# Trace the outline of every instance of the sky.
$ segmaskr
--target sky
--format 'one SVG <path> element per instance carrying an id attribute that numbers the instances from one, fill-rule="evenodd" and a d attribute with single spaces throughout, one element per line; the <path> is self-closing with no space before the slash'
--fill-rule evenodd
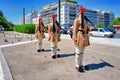
<path id="1" fill-rule="evenodd" d="M 38 11 L 44 7 L 46 5 L 53 4 L 51 3 L 56 3 L 59 1 L 57 0 L 0 0 L 0 9 L 3 13 L 7 20 L 15 24 L 21 24 L 23 15 L 23 8 L 25 8 L 26 15 L 32 11 L 32 10 L 36 10 Z M 96 9 L 108 11 L 112 11 L 115 15 L 116 16 L 120 16 L 120 0 L 73 0 L 75 1 L 79 2 L 77 3 L 88 9 L 96 10 Z"/>

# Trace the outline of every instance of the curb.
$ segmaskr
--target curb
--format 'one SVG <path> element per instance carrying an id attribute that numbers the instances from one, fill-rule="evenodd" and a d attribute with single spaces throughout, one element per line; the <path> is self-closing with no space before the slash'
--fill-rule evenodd
<path id="1" fill-rule="evenodd" d="M 1 64 L 3 71 L 4 76 L 4 80 L 14 80 L 12 76 L 9 68 L 5 58 L 2 52 L 1 47 L 0 49 L 0 58 Z"/>

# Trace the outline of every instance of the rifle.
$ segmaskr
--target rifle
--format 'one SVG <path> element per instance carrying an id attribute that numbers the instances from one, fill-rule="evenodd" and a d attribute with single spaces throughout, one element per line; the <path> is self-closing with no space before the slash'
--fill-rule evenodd
<path id="1" fill-rule="evenodd" d="M 92 26 L 96 26 L 85 16 L 84 15 L 85 20 L 89 22 Z"/>

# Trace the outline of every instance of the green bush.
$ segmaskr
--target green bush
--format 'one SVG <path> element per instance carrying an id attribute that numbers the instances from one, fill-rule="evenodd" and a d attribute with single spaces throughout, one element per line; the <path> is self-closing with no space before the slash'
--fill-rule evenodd
<path id="1" fill-rule="evenodd" d="M 14 30 L 17 32 L 24 33 L 32 34 L 35 33 L 35 26 L 37 25 L 33 24 L 26 24 L 24 25 L 19 25 L 15 26 Z"/>
<path id="2" fill-rule="evenodd" d="M 4 31 L 14 31 L 14 29 L 12 28 L 5 28 Z"/>

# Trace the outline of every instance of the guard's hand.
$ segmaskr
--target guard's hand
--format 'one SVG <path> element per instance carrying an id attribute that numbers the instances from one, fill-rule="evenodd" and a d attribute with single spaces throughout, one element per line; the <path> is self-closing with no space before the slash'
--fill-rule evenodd
<path id="1" fill-rule="evenodd" d="M 77 45 L 77 40 L 74 40 L 74 44 Z"/>
<path id="2" fill-rule="evenodd" d="M 50 37 L 48 37 L 48 41 L 50 41 Z"/>
<path id="3" fill-rule="evenodd" d="M 62 31 L 63 30 L 59 30 L 60 34 Z"/>

